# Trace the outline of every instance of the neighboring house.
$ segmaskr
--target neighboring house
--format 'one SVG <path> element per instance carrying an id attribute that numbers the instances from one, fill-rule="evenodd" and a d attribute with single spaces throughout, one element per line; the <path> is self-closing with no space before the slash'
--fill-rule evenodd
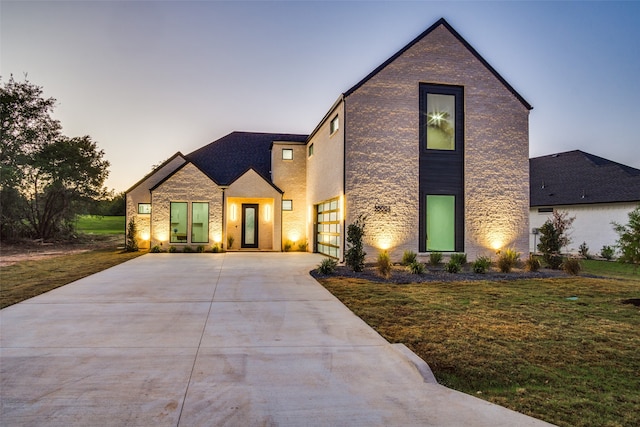
<path id="1" fill-rule="evenodd" d="M 591 254 L 599 254 L 602 247 L 615 245 L 618 236 L 613 229 L 611 222 L 628 224 L 628 213 L 640 205 L 640 170 L 623 165 L 579 150 L 538 157 L 530 159 L 530 224 L 532 228 L 530 236 L 530 251 L 535 253 L 539 237 L 534 231 L 543 225 L 551 216 L 554 211 L 568 212 L 569 217 L 575 217 L 570 233 L 571 243 L 564 250 L 569 253 L 577 253 L 581 244 L 585 242 L 589 248 Z"/>
<path id="2" fill-rule="evenodd" d="M 309 136 L 301 135 L 234 132 L 188 155 L 177 154 L 127 191 L 127 219 L 137 220 L 140 238 L 152 246 L 218 244 L 228 249 L 281 250 L 287 245 L 308 244 L 308 250 L 344 259 L 347 226 L 361 215 L 366 216 L 365 250 L 371 260 L 384 249 L 397 260 L 406 249 L 423 254 L 430 252 L 466 252 L 470 260 L 509 246 L 523 253 L 528 250 L 529 173 L 528 168 L 528 117 L 531 106 L 442 18 L 346 92 L 341 95 Z"/>

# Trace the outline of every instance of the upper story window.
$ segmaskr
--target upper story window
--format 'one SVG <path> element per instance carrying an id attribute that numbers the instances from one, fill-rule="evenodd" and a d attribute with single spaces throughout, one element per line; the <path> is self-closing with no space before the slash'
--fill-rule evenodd
<path id="1" fill-rule="evenodd" d="M 421 139 L 426 150 L 457 151 L 463 143 L 462 139 L 463 129 L 463 88 L 454 86 L 420 84 L 420 116 Z"/>
<path id="2" fill-rule="evenodd" d="M 149 203 L 138 203 L 138 214 L 150 214 L 151 212 L 151 204 Z"/>
<path id="3" fill-rule="evenodd" d="M 337 115 L 331 120 L 330 125 L 330 133 L 331 135 L 335 133 L 339 128 L 339 118 Z"/>
<path id="4" fill-rule="evenodd" d="M 309 157 L 313 155 L 314 153 L 314 145 L 313 143 L 309 145 L 308 150 L 308 155 Z"/>
<path id="5" fill-rule="evenodd" d="M 288 199 L 283 199 L 282 202 L 282 210 L 285 211 L 292 211 L 293 209 L 292 200 Z"/>
<path id="6" fill-rule="evenodd" d="M 282 159 L 285 160 L 293 160 L 293 149 L 287 148 L 283 148 L 282 151 Z"/>

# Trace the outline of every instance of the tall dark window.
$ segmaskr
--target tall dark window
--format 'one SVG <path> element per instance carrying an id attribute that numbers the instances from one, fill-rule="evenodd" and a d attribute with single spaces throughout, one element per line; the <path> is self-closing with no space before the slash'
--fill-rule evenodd
<path id="1" fill-rule="evenodd" d="M 419 190 L 420 194 L 419 233 L 420 237 L 419 248 L 421 252 L 435 251 L 444 252 L 464 252 L 464 88 L 459 86 L 420 84 L 420 118 L 419 122 L 420 128 Z"/>

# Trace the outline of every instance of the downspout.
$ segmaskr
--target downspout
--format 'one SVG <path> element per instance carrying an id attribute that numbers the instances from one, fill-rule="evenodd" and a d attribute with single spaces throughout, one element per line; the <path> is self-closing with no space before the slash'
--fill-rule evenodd
<path id="1" fill-rule="evenodd" d="M 346 207 L 347 203 L 346 190 L 346 158 L 347 152 L 346 148 L 347 140 L 347 116 L 346 99 L 344 94 L 342 95 L 343 111 L 343 122 L 344 120 L 343 129 L 343 202 L 341 208 L 343 210 L 342 215 L 343 216 L 342 221 L 341 228 L 342 232 L 341 235 L 342 245 L 341 258 L 340 262 L 344 262 L 345 258 L 346 244 Z"/>
<path id="2" fill-rule="evenodd" d="M 226 199 L 225 192 L 226 188 L 224 187 L 220 187 L 222 191 L 222 236 L 221 249 L 224 249 L 224 243 L 228 241 L 227 238 L 226 214 Z"/>

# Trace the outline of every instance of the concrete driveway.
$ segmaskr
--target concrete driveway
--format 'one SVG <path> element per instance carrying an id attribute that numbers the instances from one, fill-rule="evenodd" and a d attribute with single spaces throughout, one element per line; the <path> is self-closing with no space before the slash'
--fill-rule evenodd
<path id="1" fill-rule="evenodd" d="M 548 424 L 430 382 L 429 372 L 424 362 L 411 363 L 413 356 L 388 343 L 309 276 L 308 271 L 320 263 L 320 256 L 298 253 L 231 253 L 223 254 L 149 254 L 0 311 L 1 426 L 326 426 L 420 425 L 427 426 L 532 426 Z"/>

